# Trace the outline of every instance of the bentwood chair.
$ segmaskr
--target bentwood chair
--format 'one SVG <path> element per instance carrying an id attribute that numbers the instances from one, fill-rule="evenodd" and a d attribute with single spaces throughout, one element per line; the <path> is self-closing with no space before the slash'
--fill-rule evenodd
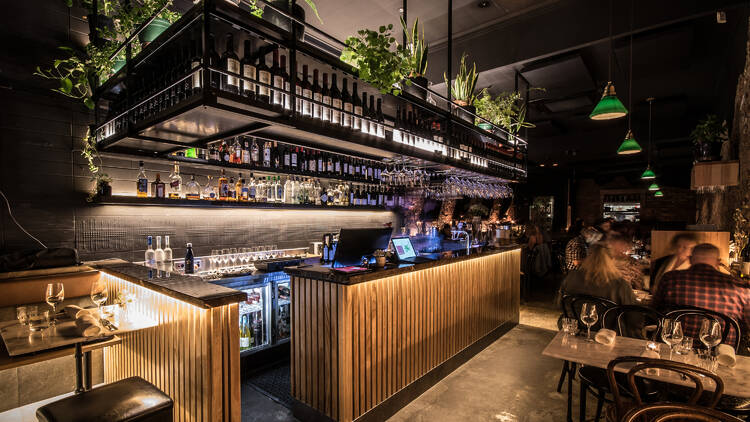
<path id="1" fill-rule="evenodd" d="M 623 418 L 621 422 L 666 422 L 670 421 L 693 422 L 743 422 L 742 420 L 735 417 L 719 411 L 701 406 L 675 403 L 657 403 L 637 407 L 629 411 Z"/>
<path id="2" fill-rule="evenodd" d="M 614 406 L 610 407 L 607 413 L 607 420 L 611 422 L 622 421 L 627 413 L 634 408 L 644 405 L 642 388 L 644 384 L 636 379 L 636 374 L 652 370 L 667 371 L 680 375 L 684 380 L 692 381 L 694 387 L 687 397 L 686 403 L 693 406 L 703 397 L 706 401 L 706 407 L 713 409 L 721 398 L 724 388 L 723 380 L 717 375 L 705 369 L 679 362 L 668 360 L 647 358 L 635 356 L 623 356 L 610 361 L 607 367 L 607 375 L 614 400 Z M 630 391 L 627 399 L 621 392 L 621 387 L 615 372 L 616 366 L 624 364 L 634 364 L 628 371 L 626 375 L 627 387 Z M 715 389 L 712 393 L 705 390 L 703 380 L 707 378 L 715 384 Z"/>
<path id="3" fill-rule="evenodd" d="M 654 340 L 659 333 L 663 314 L 649 307 L 638 305 L 616 305 L 606 310 L 601 317 L 602 327 L 615 331 L 617 335 L 648 340 Z M 578 369 L 580 385 L 579 403 L 580 421 L 585 420 L 587 394 L 590 393 L 597 398 L 596 421 L 600 419 L 605 402 L 612 402 L 607 396 L 611 396 L 611 392 L 605 369 L 589 366 Z M 647 331 L 647 327 L 653 329 Z M 649 395 L 653 394 L 652 390 Z"/>
<path id="4" fill-rule="evenodd" d="M 563 295 L 561 301 L 562 313 L 564 318 L 574 318 L 580 321 L 580 311 L 584 303 L 591 303 L 595 305 L 598 315 L 603 315 L 607 309 L 617 306 L 616 303 L 608 299 L 589 295 L 574 295 Z M 574 362 L 563 361 L 563 366 L 558 384 L 557 392 L 561 392 L 566 376 L 568 380 L 567 417 L 568 422 L 572 420 L 572 403 L 573 399 L 572 386 L 573 378 L 575 377 L 577 366 Z M 591 327 L 595 330 L 601 327 L 601 319 Z M 582 411 L 581 419 L 585 417 L 585 411 Z M 585 397 L 584 399 L 584 407 L 585 405 Z"/>

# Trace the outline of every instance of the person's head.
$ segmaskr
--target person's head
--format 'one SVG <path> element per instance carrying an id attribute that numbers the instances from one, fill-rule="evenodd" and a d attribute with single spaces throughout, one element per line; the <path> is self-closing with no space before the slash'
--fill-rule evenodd
<path id="1" fill-rule="evenodd" d="M 596 228 L 592 227 L 586 227 L 581 231 L 581 235 L 585 242 L 590 245 L 595 243 L 602 239 L 603 235 Z"/>
<path id="2" fill-rule="evenodd" d="M 670 244 L 672 250 L 675 255 L 679 258 L 683 260 L 689 258 L 694 248 L 698 243 L 698 239 L 696 235 L 692 233 L 679 233 L 672 238 Z"/>
<path id="3" fill-rule="evenodd" d="M 697 244 L 693 249 L 690 259 L 691 265 L 702 264 L 706 264 L 718 269 L 718 267 L 720 260 L 720 250 L 715 246 L 708 243 Z"/>
<path id="4" fill-rule="evenodd" d="M 606 242 L 610 249 L 612 254 L 616 258 L 620 258 L 624 256 L 629 252 L 632 247 L 632 243 L 623 235 L 619 233 L 615 232 L 611 232 L 606 238 Z"/>
<path id="5" fill-rule="evenodd" d="M 595 225 L 605 234 L 609 233 L 611 230 L 614 219 L 610 218 L 606 218 L 604 219 L 598 220 L 596 224 Z"/>
<path id="6" fill-rule="evenodd" d="M 611 254 L 609 247 L 604 243 L 596 243 L 589 248 L 587 256 L 582 262 L 579 268 L 584 274 L 586 282 L 599 285 L 603 284 L 607 284 L 622 277 L 613 260 Z"/>

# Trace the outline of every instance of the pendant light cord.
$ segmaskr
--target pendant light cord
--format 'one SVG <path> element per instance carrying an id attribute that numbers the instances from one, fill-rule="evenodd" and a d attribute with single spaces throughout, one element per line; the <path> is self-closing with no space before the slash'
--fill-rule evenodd
<path id="1" fill-rule="evenodd" d="M 647 168 L 650 168 L 650 155 L 652 139 L 652 106 L 653 98 L 648 98 L 649 106 L 649 115 L 648 136 L 648 140 L 647 163 Z"/>
<path id="2" fill-rule="evenodd" d="M 609 44 L 608 67 L 608 82 L 612 82 L 612 70 L 613 48 L 613 0 L 610 0 L 609 5 Z"/>
<path id="3" fill-rule="evenodd" d="M 634 9 L 634 2 L 635 1 L 631 0 L 630 21 L 630 28 L 629 67 L 629 86 L 628 127 L 629 130 L 632 130 L 632 125 L 631 127 L 633 108 L 632 107 L 632 96 L 633 74 L 633 31 Z"/>

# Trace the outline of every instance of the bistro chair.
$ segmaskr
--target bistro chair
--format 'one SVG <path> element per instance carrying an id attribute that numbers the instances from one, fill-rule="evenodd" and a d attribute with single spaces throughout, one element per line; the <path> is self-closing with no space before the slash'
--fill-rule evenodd
<path id="1" fill-rule="evenodd" d="M 609 299 L 588 295 L 573 295 L 563 295 L 561 301 L 562 313 L 564 318 L 574 318 L 580 321 L 580 311 L 584 303 L 593 303 L 596 307 L 598 315 L 603 315 L 607 309 L 617 306 L 617 304 Z M 576 373 L 577 365 L 573 362 L 563 361 L 563 366 L 558 384 L 557 392 L 561 392 L 566 376 L 568 379 L 568 385 L 567 420 L 572 420 L 572 403 L 573 399 L 572 388 L 572 382 Z M 597 329 L 601 327 L 601 320 L 592 326 L 592 329 Z M 583 409 L 585 409 L 585 397 L 583 400 L 584 405 Z M 585 410 L 581 413 L 585 415 Z M 586 417 L 582 415 L 581 418 Z"/>
<path id="2" fill-rule="evenodd" d="M 615 331 L 617 335 L 648 340 L 653 340 L 659 333 L 663 314 L 649 307 L 638 305 L 617 305 L 607 309 L 601 317 L 602 327 Z M 587 394 L 590 392 L 597 398 L 596 421 L 600 419 L 605 402 L 612 402 L 606 397 L 611 394 L 606 372 L 603 368 L 588 366 L 583 366 L 578 371 L 580 386 L 579 404 L 580 420 L 585 420 Z M 657 327 L 649 334 L 644 329 L 649 326 Z M 650 395 L 655 392 L 651 391 Z"/>
<path id="3" fill-rule="evenodd" d="M 607 375 L 614 400 L 614 406 L 610 406 L 607 416 L 608 421 L 615 422 L 623 420 L 625 415 L 635 407 L 639 407 L 645 405 L 641 397 L 645 397 L 642 390 L 644 383 L 637 382 L 636 374 L 654 369 L 672 372 L 679 375 L 685 380 L 690 380 L 694 386 L 685 403 L 695 405 L 701 397 L 706 399 L 706 407 L 713 409 L 721 398 L 724 388 L 723 382 L 719 376 L 705 369 L 679 362 L 668 360 L 647 358 L 635 356 L 623 356 L 610 361 L 607 367 Z M 626 375 L 627 387 L 629 391 L 629 398 L 624 397 L 620 392 L 621 387 L 615 372 L 616 366 L 624 364 L 634 364 L 628 371 Z M 712 393 L 705 391 L 703 380 L 705 378 L 711 379 L 715 385 L 715 389 Z"/>
<path id="4" fill-rule="evenodd" d="M 677 320 L 683 320 L 688 319 L 688 321 L 702 318 L 709 319 L 713 319 L 721 323 L 723 329 L 722 334 L 722 343 L 726 343 L 728 336 L 733 329 L 736 335 L 735 342 L 731 345 L 735 350 L 735 352 L 739 351 L 742 333 L 739 323 L 734 318 L 719 312 L 698 307 L 686 306 L 679 306 L 666 313 L 665 317 Z"/>
<path id="5" fill-rule="evenodd" d="M 701 406 L 676 403 L 657 403 L 637 407 L 628 412 L 620 422 L 643 422 L 647 421 L 654 422 L 682 421 L 687 422 L 743 422 L 742 420 L 735 417 L 719 411 Z"/>

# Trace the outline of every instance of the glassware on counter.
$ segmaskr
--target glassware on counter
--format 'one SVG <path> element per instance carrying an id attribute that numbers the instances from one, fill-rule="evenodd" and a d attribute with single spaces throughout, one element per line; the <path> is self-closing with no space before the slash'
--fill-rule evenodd
<path id="1" fill-rule="evenodd" d="M 56 321 L 56 306 L 64 300 L 64 287 L 63 283 L 48 283 L 46 289 L 45 300 L 52 308 L 52 325 L 55 325 Z"/>

